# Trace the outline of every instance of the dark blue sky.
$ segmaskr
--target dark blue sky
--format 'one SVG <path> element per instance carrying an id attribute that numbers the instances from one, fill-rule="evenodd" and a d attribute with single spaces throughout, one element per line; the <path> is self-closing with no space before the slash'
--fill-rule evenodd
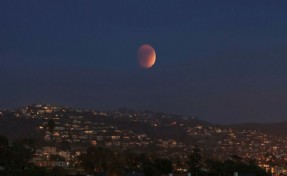
<path id="1" fill-rule="evenodd" d="M 91 107 L 97 109 L 112 109 L 125 106 L 132 108 L 193 115 L 205 120 L 221 123 L 233 123 L 251 121 L 276 121 L 287 120 L 287 60 L 287 1 L 281 0 L 225 1 L 179 0 L 137 1 L 133 0 L 115 1 L 75 1 L 71 0 L 63 1 L 25 1 L 1 0 L 0 5 L 0 107 L 9 108 L 21 106 L 33 103 L 45 103 L 58 104 L 76 107 Z M 148 70 L 141 69 L 137 64 L 136 56 L 137 48 L 144 43 L 149 43 L 155 48 L 157 55 L 157 61 L 154 67 Z"/>

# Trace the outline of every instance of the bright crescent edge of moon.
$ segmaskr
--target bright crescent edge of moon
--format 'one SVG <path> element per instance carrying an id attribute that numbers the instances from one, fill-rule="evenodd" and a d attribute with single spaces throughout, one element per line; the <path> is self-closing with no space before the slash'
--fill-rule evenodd
<path id="1" fill-rule="evenodd" d="M 151 45 L 147 44 L 144 44 L 140 46 L 137 53 L 138 62 L 140 66 L 141 67 L 145 69 L 149 69 L 150 68 L 155 64 L 156 58 L 156 54 L 155 50 Z"/>

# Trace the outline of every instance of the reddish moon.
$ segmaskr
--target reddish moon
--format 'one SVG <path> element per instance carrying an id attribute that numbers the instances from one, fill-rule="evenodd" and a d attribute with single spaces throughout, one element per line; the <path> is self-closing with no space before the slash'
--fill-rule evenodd
<path id="1" fill-rule="evenodd" d="M 138 62 L 141 67 L 146 69 L 150 68 L 155 64 L 156 58 L 156 54 L 154 49 L 151 45 L 147 44 L 142 44 L 144 45 L 141 45 L 137 52 Z"/>

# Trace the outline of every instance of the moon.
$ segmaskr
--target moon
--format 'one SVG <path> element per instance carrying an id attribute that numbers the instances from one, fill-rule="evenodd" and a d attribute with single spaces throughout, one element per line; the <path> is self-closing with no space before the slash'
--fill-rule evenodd
<path id="1" fill-rule="evenodd" d="M 147 69 L 151 68 L 155 63 L 156 59 L 156 53 L 154 49 L 151 45 L 147 44 L 144 44 L 140 46 L 137 53 L 138 62 L 141 67 Z"/>

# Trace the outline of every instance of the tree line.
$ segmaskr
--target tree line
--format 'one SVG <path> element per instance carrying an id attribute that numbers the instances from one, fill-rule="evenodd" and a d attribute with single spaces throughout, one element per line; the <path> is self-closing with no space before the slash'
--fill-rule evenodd
<path id="1" fill-rule="evenodd" d="M 172 161 L 167 158 L 159 158 L 156 154 L 146 153 L 138 153 L 130 151 L 115 151 L 101 147 L 89 147 L 87 151 L 78 156 L 77 161 L 72 169 L 76 168 L 78 173 L 100 175 L 125 175 L 133 173 L 142 173 L 147 176 L 155 176 L 166 175 L 170 173 L 175 173 L 176 171 L 173 167 Z M 6 137 L 0 135 L 0 175 L 11 176 L 64 176 L 68 174 L 69 168 L 63 168 L 59 167 L 51 168 L 47 168 L 39 167 L 31 163 L 31 160 L 36 149 L 35 143 L 31 140 L 27 139 L 16 142 L 10 143 Z M 248 161 L 244 160 L 239 156 L 235 155 L 231 155 L 229 160 L 222 161 L 211 159 L 203 159 L 200 148 L 195 147 L 190 153 L 184 164 L 192 176 L 232 176 L 234 172 L 245 173 L 250 173 L 262 176 L 270 176 L 270 174 L 258 166 L 256 160 L 251 159 Z"/>
<path id="2" fill-rule="evenodd" d="M 172 161 L 166 158 L 158 158 L 150 154 L 144 153 L 133 153 L 129 151 L 124 153 L 118 152 L 112 152 L 111 150 L 100 147 L 93 147 L 88 149 L 86 153 L 82 154 L 79 159 L 81 167 L 88 173 L 98 174 L 99 173 L 104 173 L 108 175 L 126 175 L 127 173 L 140 172 L 147 176 L 155 176 L 166 175 L 170 173 L 174 173 L 177 171 L 174 170 Z M 211 159 L 203 159 L 201 154 L 201 150 L 196 146 L 190 153 L 185 163 L 189 173 L 193 176 L 233 176 L 234 172 L 245 173 L 263 176 L 270 176 L 271 174 L 262 169 L 254 159 L 251 159 L 247 161 L 236 155 L 231 155 L 229 160 L 222 161 Z"/>

